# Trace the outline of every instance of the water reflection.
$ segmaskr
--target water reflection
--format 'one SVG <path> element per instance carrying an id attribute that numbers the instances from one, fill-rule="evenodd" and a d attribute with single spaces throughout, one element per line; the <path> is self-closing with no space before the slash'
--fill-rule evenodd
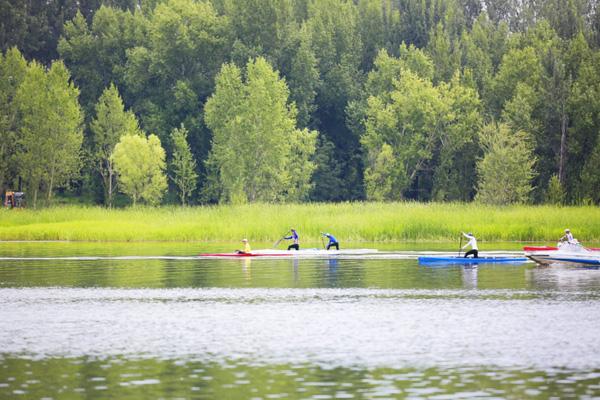
<path id="1" fill-rule="evenodd" d="M 185 259 L 72 260 L 13 260 L 0 262 L 0 287 L 45 287 L 52 286 L 75 287 L 169 288 L 180 287 L 245 287 L 302 288 L 318 287 L 343 288 L 363 287 L 411 289 L 508 289 L 579 290 L 592 291 L 600 289 L 600 269 L 553 266 L 549 267 L 540 267 L 531 263 L 504 265 L 451 265 L 431 267 L 418 266 L 416 260 L 404 259 L 261 259 L 229 259 L 225 260 Z"/>
<path id="2" fill-rule="evenodd" d="M 4 358 L 0 365 L 0 397 L 53 398 L 189 398 L 212 399 L 262 398 L 266 399 L 289 398 L 341 399 L 348 398 L 510 398 L 593 398 L 600 394 L 600 370 L 580 372 L 561 369 L 546 371 L 529 368 L 515 369 L 503 369 L 484 367 L 468 367 L 451 370 L 440 368 L 417 369 L 408 367 L 397 369 L 330 368 L 312 364 L 285 364 L 263 365 L 242 360 L 223 363 L 209 363 L 191 360 L 133 360 L 116 358 L 96 359 L 83 358 L 67 359 L 62 358 L 35 360 Z"/>
<path id="3" fill-rule="evenodd" d="M 463 287 L 466 289 L 477 289 L 478 283 L 478 265 L 471 265 L 469 266 L 464 266 L 462 270 Z"/>

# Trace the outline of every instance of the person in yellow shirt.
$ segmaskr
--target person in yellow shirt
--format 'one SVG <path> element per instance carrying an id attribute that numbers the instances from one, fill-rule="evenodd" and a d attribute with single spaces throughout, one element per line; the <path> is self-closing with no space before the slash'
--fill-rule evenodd
<path id="1" fill-rule="evenodd" d="M 247 254 L 251 253 L 251 248 L 249 244 L 249 242 L 245 237 L 243 240 L 242 238 L 242 243 L 244 243 L 244 249 L 242 250 L 236 250 L 236 253 L 239 254 Z"/>

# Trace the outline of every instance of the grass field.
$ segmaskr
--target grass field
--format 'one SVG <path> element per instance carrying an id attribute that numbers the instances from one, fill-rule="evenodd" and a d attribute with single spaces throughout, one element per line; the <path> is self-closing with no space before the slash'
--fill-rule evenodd
<path id="1" fill-rule="evenodd" d="M 0 240 L 66 240 L 91 241 L 236 241 L 245 236 L 252 241 L 275 241 L 292 227 L 296 228 L 303 239 L 318 240 L 320 232 L 331 232 L 344 242 L 353 241 L 455 241 L 461 231 L 472 231 L 480 240 L 495 241 L 553 241 L 560 237 L 564 228 L 570 228 L 579 240 L 589 242 L 600 242 L 600 208 L 588 206 L 575 207 L 531 206 L 494 207 L 472 203 L 378 203 L 300 204 L 286 205 L 258 204 L 239 206 L 223 206 L 108 209 L 97 207 L 68 206 L 34 210 L 0 210 Z"/>

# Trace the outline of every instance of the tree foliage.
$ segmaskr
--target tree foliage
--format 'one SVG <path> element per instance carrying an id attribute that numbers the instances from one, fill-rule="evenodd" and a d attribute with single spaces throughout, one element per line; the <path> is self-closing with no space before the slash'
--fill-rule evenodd
<path id="1" fill-rule="evenodd" d="M 170 177 L 177 187 L 182 205 L 185 205 L 196 188 L 198 175 L 196 172 L 196 162 L 191 152 L 187 139 L 187 131 L 183 125 L 173 130 L 171 134 L 171 140 L 173 144 L 173 155 L 170 164 L 170 168 L 172 173 Z"/>
<path id="2" fill-rule="evenodd" d="M 374 94 L 367 100 L 365 130 L 361 140 L 366 156 L 365 178 L 367 199 L 405 199 L 419 179 L 433 179 L 433 194 L 439 200 L 470 198 L 474 184 L 473 175 L 476 152 L 476 138 L 481 122 L 481 117 L 478 98 L 474 90 L 462 86 L 457 75 L 450 84 L 434 86 L 430 77 L 421 77 L 402 65 L 431 65 L 427 57 L 414 50 L 405 55 L 405 60 L 397 60 L 383 52 L 374 63 L 379 68 L 369 75 L 369 86 Z M 427 172 L 432 162 L 437 162 L 437 168 L 432 178 Z M 391 82 L 393 90 L 386 89 L 390 86 L 384 82 Z M 416 63 L 410 59 L 421 61 Z"/>
<path id="3" fill-rule="evenodd" d="M 316 132 L 296 129 L 296 108 L 288 103 L 289 92 L 287 86 L 264 58 L 248 61 L 246 69 L 246 80 L 242 79 L 242 71 L 232 63 L 224 65 L 217 79 L 217 87 L 215 93 L 208 101 L 205 108 L 207 126 L 213 131 L 213 142 L 208 164 L 213 176 L 213 191 L 219 195 L 219 201 L 237 203 L 261 201 L 300 200 L 308 195 L 311 187 L 310 180 L 314 167 L 311 158 L 315 150 Z"/>
<path id="4" fill-rule="evenodd" d="M 133 113 L 125 111 L 123 103 L 118 91 L 114 85 L 110 85 L 103 93 L 95 106 L 96 116 L 90 126 L 91 134 L 91 148 L 92 152 L 91 157 L 93 161 L 95 169 L 101 176 L 105 192 L 105 205 L 112 206 L 114 193 L 116 188 L 115 171 L 114 162 L 112 156 L 116 145 L 122 136 L 127 135 L 137 135 L 141 134 L 136 117 Z"/>
<path id="5" fill-rule="evenodd" d="M 148 138 L 138 134 L 132 135 L 128 134 L 121 137 L 115 148 L 112 157 L 113 162 L 119 177 L 119 187 L 121 191 L 131 197 L 134 207 L 140 199 L 148 204 L 153 205 L 159 204 L 167 188 L 167 182 L 165 172 L 165 152 L 157 136 L 152 134 Z"/>
<path id="6" fill-rule="evenodd" d="M 70 72 L 70 82 L 80 90 L 79 101 L 85 117 L 83 154 L 94 154 L 96 106 L 107 87 L 114 85 L 122 99 L 121 109 L 131 110 L 143 131 L 156 133 L 171 161 L 176 150 L 170 133 L 183 124 L 188 131 L 187 142 L 201 179 L 189 198 L 191 202 L 231 200 L 230 189 L 256 183 L 256 193 L 234 190 L 240 202 L 256 198 L 279 201 L 304 199 L 329 201 L 360 200 L 365 198 L 435 200 L 474 200 L 477 187 L 476 160 L 486 149 L 479 139 L 484 121 L 500 121 L 512 132 L 528 132 L 536 161 L 530 201 L 543 203 L 555 186 L 554 176 L 558 177 L 566 205 L 592 198 L 588 168 L 594 164 L 600 120 L 600 7 L 591 0 L 528 2 L 488 0 L 136 0 L 68 0 L 47 2 L 0 0 L 0 79 L 0 187 L 15 187 L 20 178 L 30 186 L 33 175 L 39 176 L 38 189 L 49 189 L 42 173 L 32 175 L 31 164 L 14 161 L 24 157 L 21 150 L 26 121 L 33 119 L 14 101 L 24 82 L 27 60 L 49 68 L 53 60 L 60 57 Z M 298 168 L 303 177 L 269 167 L 268 180 L 285 192 L 255 180 L 223 186 L 223 176 L 237 176 L 236 165 L 229 172 L 217 173 L 213 145 L 223 140 L 207 113 L 207 100 L 216 95 L 217 77 L 231 63 L 240 70 L 240 90 L 248 92 L 247 60 L 264 59 L 287 86 L 286 103 L 294 121 L 290 129 L 319 131 L 318 146 L 310 133 L 287 136 L 307 145 L 290 146 L 303 160 L 317 146 L 310 163 Z M 93 157 L 85 157 L 83 167 L 73 174 L 72 194 L 103 199 L 98 188 L 104 187 Z M 252 125 L 266 127 L 276 124 L 268 118 Z M 171 185 L 168 201 L 176 198 L 177 185 Z M 241 100 L 234 95 L 229 102 L 237 107 Z M 261 112 L 257 106 L 244 112 Z"/>
<path id="7" fill-rule="evenodd" d="M 20 173 L 33 195 L 33 205 L 36 206 L 39 189 L 45 189 L 47 200 L 51 199 L 54 189 L 65 185 L 79 174 L 81 148 L 83 137 L 82 127 L 83 117 L 77 98 L 79 91 L 69 80 L 69 74 L 63 63 L 59 61 L 54 63 L 47 72 L 43 66 L 34 61 L 29 66 L 16 95 L 17 108 L 21 116 L 20 127 L 17 142 L 19 147 L 18 158 Z"/>
<path id="8" fill-rule="evenodd" d="M 0 192 L 4 192 L 4 187 L 13 185 L 17 174 L 16 156 L 17 154 L 17 140 L 20 123 L 18 113 L 18 105 L 15 99 L 17 91 L 23 80 L 27 70 L 27 63 L 17 48 L 12 48 L 4 55 L 0 53 Z"/>
<path id="9" fill-rule="evenodd" d="M 486 126 L 482 131 L 480 138 L 484 151 L 484 156 L 477 164 L 477 170 L 479 178 L 477 200 L 487 204 L 502 205 L 527 202 L 532 188 L 531 181 L 535 174 L 533 169 L 535 162 L 530 135 L 522 131 L 511 131 L 507 125 L 503 124 L 496 125 L 492 123 Z"/>

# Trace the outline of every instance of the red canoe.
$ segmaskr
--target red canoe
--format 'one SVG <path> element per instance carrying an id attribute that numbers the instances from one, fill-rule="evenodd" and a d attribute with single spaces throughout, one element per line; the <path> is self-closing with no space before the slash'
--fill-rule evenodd
<path id="1" fill-rule="evenodd" d="M 273 257 L 290 256 L 294 255 L 291 253 L 203 253 L 198 256 L 205 257 Z"/>

